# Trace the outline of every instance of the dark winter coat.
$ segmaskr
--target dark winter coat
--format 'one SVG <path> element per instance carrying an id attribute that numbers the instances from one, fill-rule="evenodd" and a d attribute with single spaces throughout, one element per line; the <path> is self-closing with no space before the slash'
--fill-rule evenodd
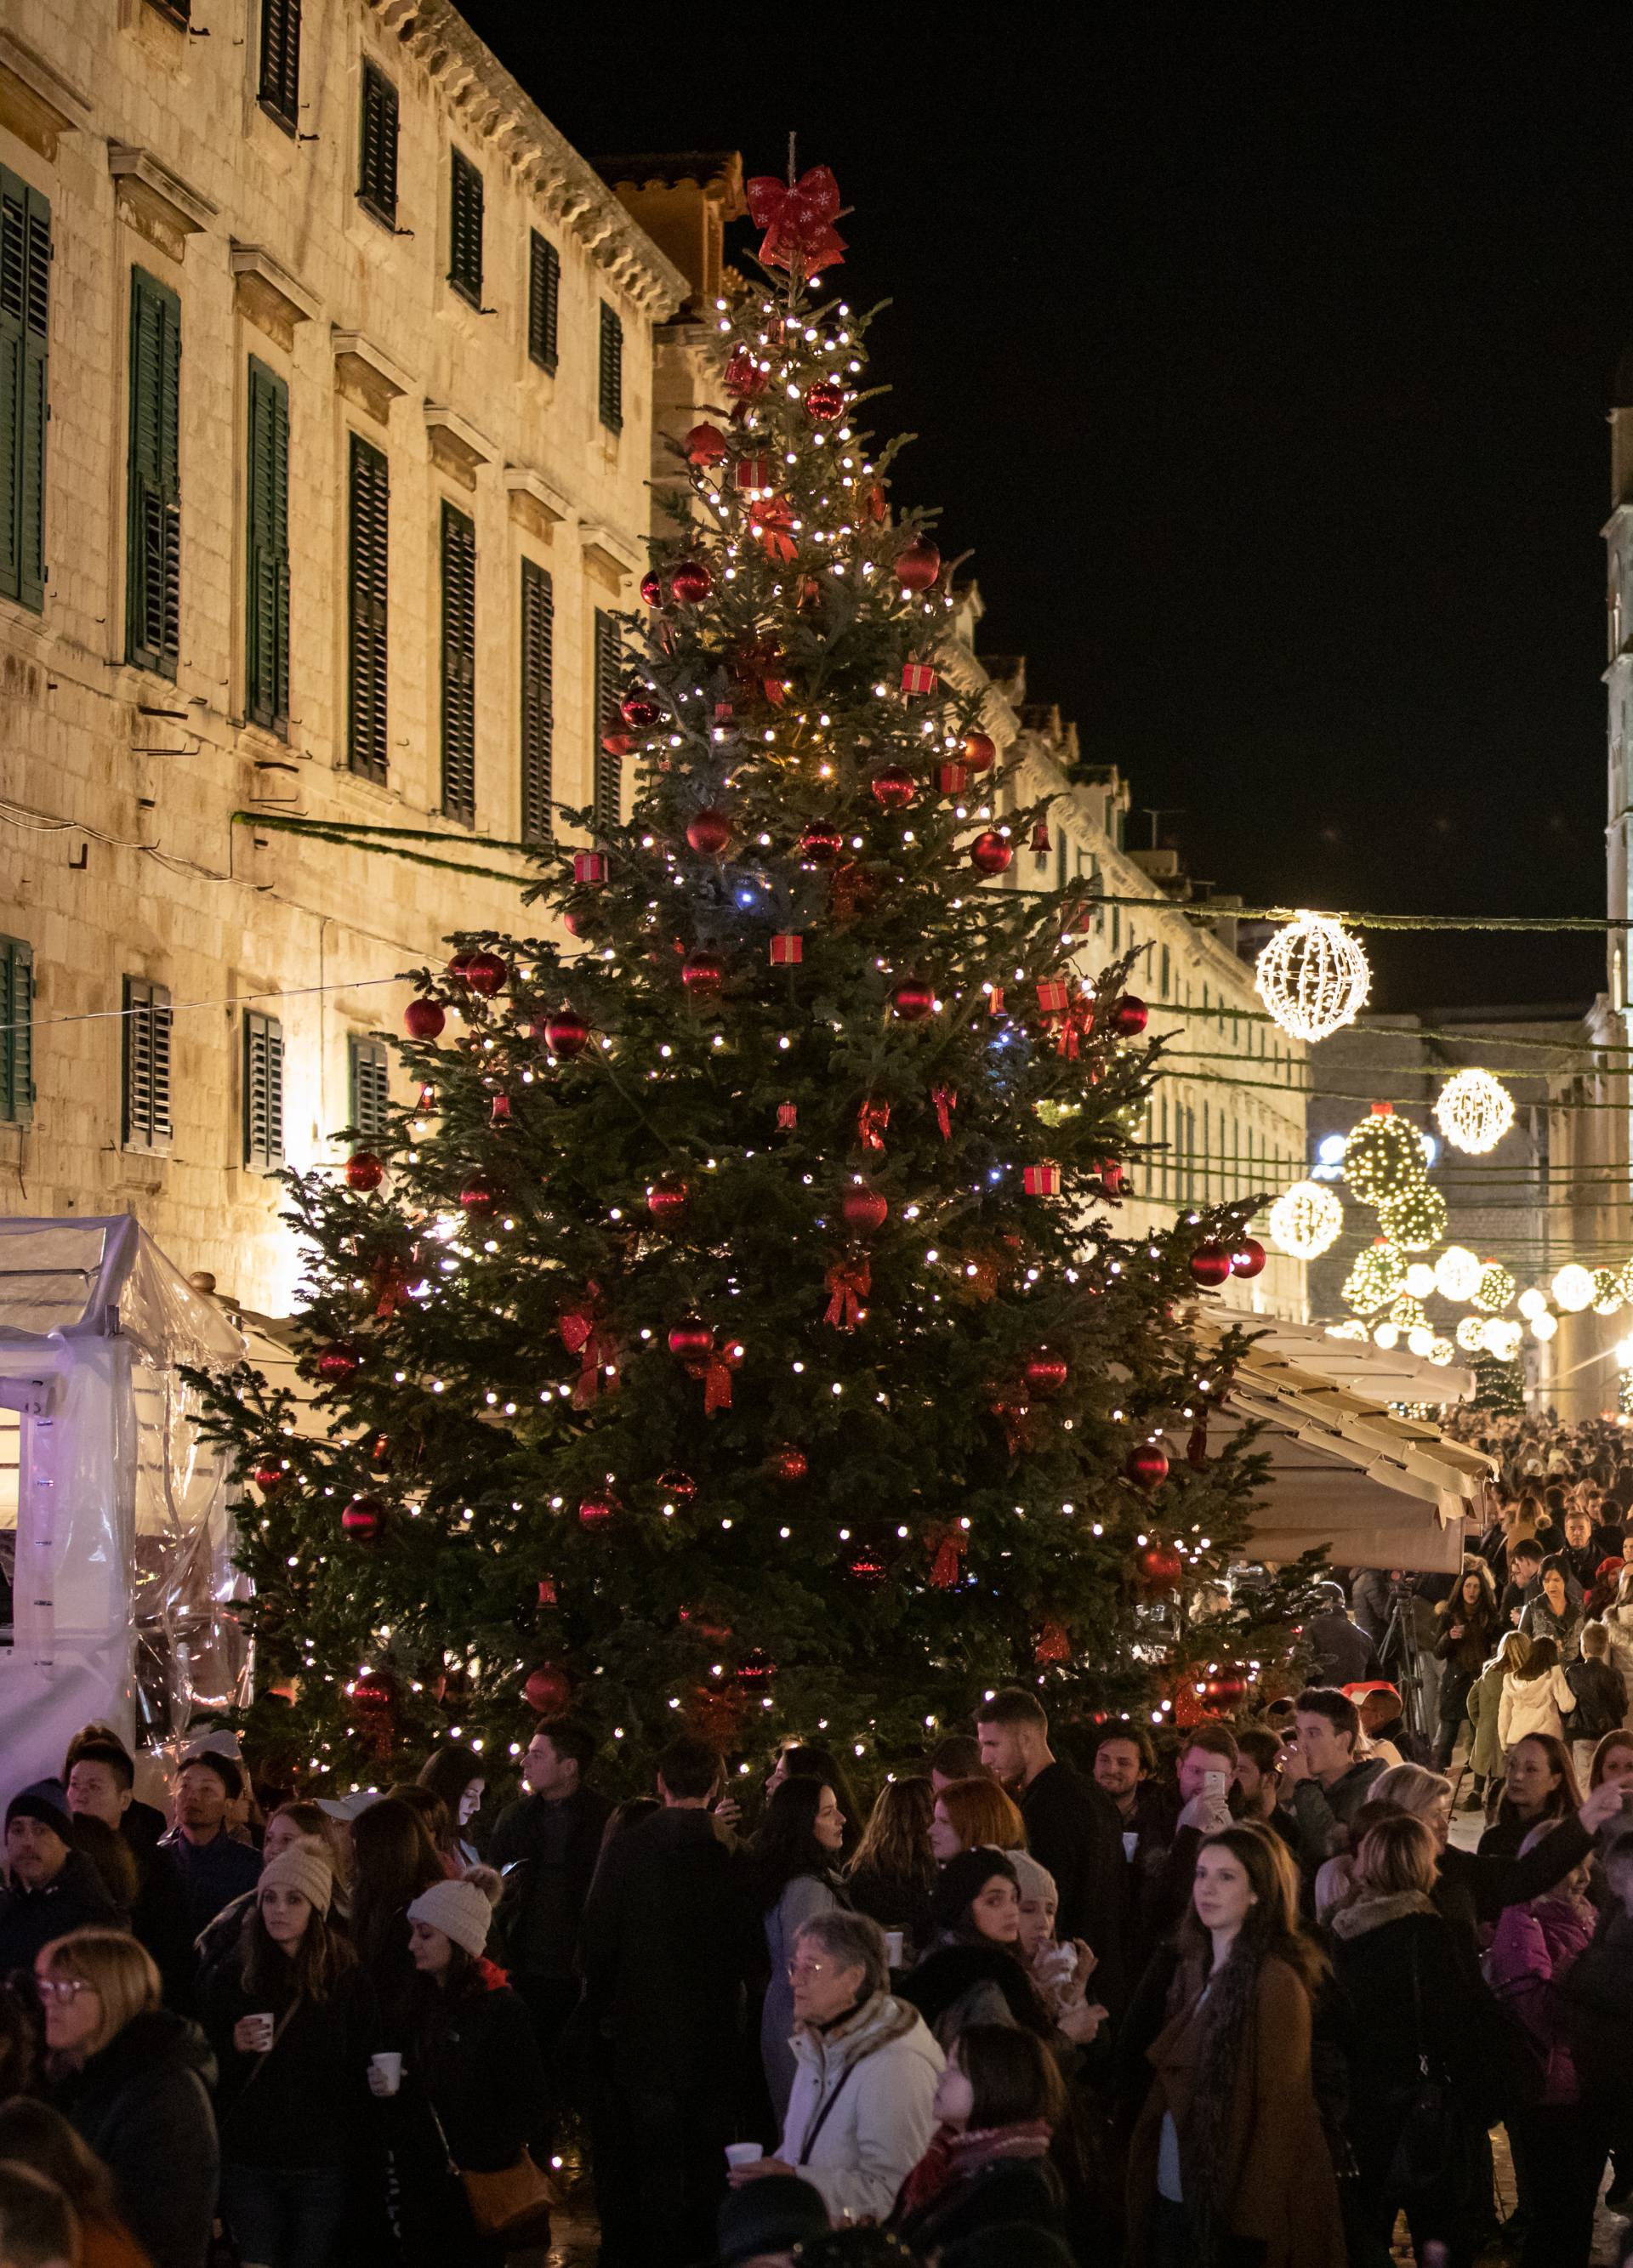
<path id="1" fill-rule="evenodd" d="M 1371 1784 L 1386 1767 L 1381 1759 L 1368 1757 L 1353 1764 L 1328 1787 L 1312 1776 L 1290 1785 L 1280 1807 L 1290 1818 L 1292 1831 L 1289 1837 L 1306 1874 L 1312 1874 L 1327 1859 L 1347 1847 L 1349 1824 L 1367 1799 Z"/>
<path id="2" fill-rule="evenodd" d="M 1497 2035 L 1496 2011 L 1480 1976 L 1474 1948 L 1467 1933 L 1452 1927 L 1415 1892 L 1396 1896 L 1363 1899 L 1333 1917 L 1332 1951 L 1335 1977 L 1349 1999 L 1355 2021 L 1350 2043 L 1350 2130 L 1357 2147 L 1400 2127 L 1408 2097 L 1419 2080 L 1419 2034 L 1414 1999 L 1413 1970 L 1415 1959 L 1422 2043 L 1435 2068 L 1448 2071 L 1459 2096 L 1471 2103 L 1489 2104 L 1490 2048 Z"/>
<path id="3" fill-rule="evenodd" d="M 1031 1855 L 1053 1876 L 1059 1894 L 1057 1933 L 1061 1943 L 1082 1938 L 1097 1955 L 1096 1996 L 1115 2014 L 1120 2007 L 1127 1992 L 1121 1936 L 1126 1892 L 1120 1819 L 1109 1796 L 1058 1760 L 1041 1771 L 1019 1794 Z"/>
<path id="4" fill-rule="evenodd" d="M 1434 1647 L 1437 1657 L 1446 1665 L 1448 1678 L 1473 1679 L 1482 1673 L 1500 1634 L 1502 1627 L 1494 1604 L 1474 1609 L 1448 1602 L 1443 1612 L 1440 1631 Z"/>
<path id="5" fill-rule="evenodd" d="M 218 2139 L 210 2095 L 217 2069 L 202 2030 L 167 2010 L 137 2014 L 55 2091 L 58 2106 L 112 2174 L 120 2216 L 150 2256 L 155 2268 L 203 2268 L 215 2209 L 218 2174 Z"/>
<path id="6" fill-rule="evenodd" d="M 187 2012 L 193 2000 L 196 1965 L 187 1904 L 181 1880 L 169 1852 L 152 1843 L 138 1841 L 126 1831 L 126 1839 L 138 1871 L 140 1887 L 130 1913 L 130 1930 L 152 1957 L 161 1974 L 166 2004 Z"/>
<path id="7" fill-rule="evenodd" d="M 31 1968 L 39 1951 L 54 1939 L 82 1926 L 123 1926 L 123 1915 L 116 1910 L 92 1862 L 80 1851 L 70 1849 L 63 1866 L 52 1881 L 37 1890 L 17 1885 L 0 1893 L 0 1975 Z"/>
<path id="8" fill-rule="evenodd" d="M 353 2155 L 369 2101 L 365 2076 L 369 2055 L 381 2043 L 373 1996 L 358 1971 L 346 1972 L 331 1995 L 321 2002 L 300 2001 L 291 2014 L 289 1986 L 250 1988 L 244 1980 L 242 1951 L 223 1962 L 204 1983 L 203 2016 L 220 2070 L 216 2107 L 224 2162 L 284 2169 L 345 2165 Z M 275 2046 L 268 2053 L 241 2054 L 233 2044 L 233 2029 L 243 2015 L 270 2012 L 279 2021 Z"/>
<path id="9" fill-rule="evenodd" d="M 492 1840 L 491 1863 L 505 1874 L 505 1890 L 499 1917 L 499 1957 L 518 1975 L 567 1978 L 577 1967 L 579 1928 L 612 1805 L 598 1790 L 582 1786 L 558 1805 L 532 1793 L 506 1807 L 499 1818 Z M 557 1845 L 550 1830 L 565 1812 L 565 1838 Z"/>
<path id="10" fill-rule="evenodd" d="M 928 2258 L 939 2250 L 991 2228 L 1040 2228 L 1065 2239 L 1061 2181 L 1046 2159 L 1013 2158 L 1001 2160 L 950 2184 L 919 2211 L 891 2219 L 890 2226 L 916 2254 Z"/>
<path id="11" fill-rule="evenodd" d="M 916 2008 L 945 2051 L 966 2021 L 1008 2021 L 1049 2042 L 1054 2035 L 1052 2021 L 1028 1974 L 1016 1955 L 997 1943 L 982 1942 L 943 1944 L 928 1953 L 900 1984 L 897 1997 Z"/>
<path id="12" fill-rule="evenodd" d="M 206 1844 L 195 1844 L 179 1830 L 159 1846 L 172 1862 L 181 1880 L 190 1937 L 195 1940 L 218 1912 L 233 1900 L 256 1885 L 262 1863 L 259 1852 L 220 1831 Z"/>
<path id="13" fill-rule="evenodd" d="M 934 1933 L 930 1884 L 887 1873 L 875 1867 L 860 1867 L 850 1872 L 843 1881 L 844 1894 L 853 1910 L 876 1920 L 885 1930 L 902 1930 L 914 1952 L 927 1947 Z"/>
<path id="14" fill-rule="evenodd" d="M 1583 1656 L 1565 1666 L 1567 1681 L 1578 1697 L 1578 1705 L 1568 1721 L 1571 1740 L 1595 1741 L 1622 1726 L 1628 1703 L 1623 1675 L 1606 1660 Z"/>
<path id="15" fill-rule="evenodd" d="M 1574 2069 L 1584 2096 L 1614 2104 L 1624 2116 L 1633 2095 L 1633 2070 L 1627 2046 L 1633 2035 L 1633 1920 L 1617 1902 L 1602 1913 L 1592 1942 L 1571 1966 L 1559 1985 Z"/>
<path id="16" fill-rule="evenodd" d="M 1381 1673 L 1378 1653 L 1371 1639 L 1344 1613 L 1336 1609 L 1311 1617 L 1305 1627 L 1305 1638 L 1314 1656 L 1316 1683 L 1336 1686 L 1377 1679 Z"/>

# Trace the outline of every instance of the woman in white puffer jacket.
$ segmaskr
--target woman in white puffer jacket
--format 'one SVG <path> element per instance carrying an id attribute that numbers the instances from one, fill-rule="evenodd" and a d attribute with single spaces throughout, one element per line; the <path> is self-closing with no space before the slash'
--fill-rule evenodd
<path id="1" fill-rule="evenodd" d="M 1619 1580 L 1616 1602 L 1605 1611 L 1602 1622 L 1610 1639 L 1609 1662 L 1611 1667 L 1622 1674 L 1630 1700 L 1625 1723 L 1633 1727 L 1633 1565 L 1627 1566 Z"/>
<path id="2" fill-rule="evenodd" d="M 1530 1734 L 1548 1734 L 1557 1740 L 1564 1738 L 1564 1718 L 1575 1709 L 1577 1697 L 1560 1663 L 1558 1646 L 1550 1637 L 1534 1638 L 1528 1654 L 1504 1675 L 1499 1705 L 1498 1738 L 1504 1753 Z"/>

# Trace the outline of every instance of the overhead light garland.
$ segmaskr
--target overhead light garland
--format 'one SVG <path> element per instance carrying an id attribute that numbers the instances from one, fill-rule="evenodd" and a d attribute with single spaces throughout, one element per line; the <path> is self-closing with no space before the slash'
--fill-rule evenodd
<path id="1" fill-rule="evenodd" d="M 1290 1036 L 1312 1042 L 1321 1041 L 1353 1020 L 1370 997 L 1371 969 L 1360 944 L 1335 919 L 1300 909 L 1296 919 L 1278 931 L 1260 951 L 1256 964 L 1256 986 L 1273 1020 Z"/>
<path id="2" fill-rule="evenodd" d="M 1343 1229 L 1343 1207 L 1335 1195 L 1313 1181 L 1303 1180 L 1293 1185 L 1270 1208 L 1267 1225 L 1273 1241 L 1282 1251 L 1297 1259 L 1313 1260 L 1327 1251 Z"/>
<path id="3" fill-rule="evenodd" d="M 1482 1154 L 1493 1149 L 1514 1124 L 1515 1107 L 1511 1094 L 1496 1077 L 1484 1070 L 1470 1068 L 1455 1072 L 1444 1085 L 1434 1106 L 1434 1115 L 1448 1143 L 1468 1154 Z"/>

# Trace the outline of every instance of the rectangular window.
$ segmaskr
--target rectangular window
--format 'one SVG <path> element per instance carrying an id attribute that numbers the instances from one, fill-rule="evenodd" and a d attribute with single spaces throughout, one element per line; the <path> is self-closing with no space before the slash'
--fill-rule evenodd
<path id="1" fill-rule="evenodd" d="M 615 310 L 603 301 L 600 307 L 599 410 L 601 423 L 614 433 L 621 431 L 624 421 L 622 387 L 623 330 L 621 320 Z"/>
<path id="2" fill-rule="evenodd" d="M 388 1136 L 390 1094 L 388 1045 L 381 1036 L 352 1035 L 349 1039 L 349 1123 L 355 1134 L 363 1140 L 380 1139 Z"/>
<path id="3" fill-rule="evenodd" d="M 454 288 L 479 307 L 482 297 L 484 191 L 479 171 L 456 149 L 451 156 L 450 255 L 448 279 Z"/>
<path id="4" fill-rule="evenodd" d="M 169 988 L 128 976 L 123 983 L 123 1101 L 121 1139 L 126 1148 L 151 1151 L 167 1149 L 172 1138 L 171 1063 L 171 1013 Z"/>
<path id="5" fill-rule="evenodd" d="M 243 1160 L 247 1168 L 270 1173 L 282 1167 L 284 1159 L 283 1066 L 284 1040 L 280 1020 L 249 1010 L 244 1016 L 243 1075 Z"/>
<path id="6" fill-rule="evenodd" d="M 150 4 L 154 7 L 155 11 L 178 26 L 187 26 L 190 20 L 190 0 L 150 0 Z"/>
<path id="7" fill-rule="evenodd" d="M 382 783 L 387 777 L 388 468 L 383 454 L 354 433 L 350 440 L 348 567 L 348 765 L 353 771 Z"/>
<path id="8" fill-rule="evenodd" d="M 363 68 L 358 198 L 368 212 L 390 228 L 396 226 L 397 193 L 398 97 L 395 87 L 376 65 L 366 60 Z"/>
<path id="9" fill-rule="evenodd" d="M 298 129 L 301 0 L 262 0 L 260 38 L 258 100 L 262 107 L 292 134 Z"/>
<path id="10" fill-rule="evenodd" d="M 49 202 L 20 178 L 0 167 L 0 594 L 42 613 L 46 577 L 44 542 L 49 279 L 52 255 Z"/>
<path id="11" fill-rule="evenodd" d="M 0 937 L 0 1121 L 18 1122 L 31 1119 L 34 1097 L 32 1054 L 33 975 L 31 945 L 20 939 Z"/>
<path id="12" fill-rule="evenodd" d="M 1171 949 L 1166 944 L 1161 947 L 1160 976 L 1161 999 L 1166 1004 L 1171 996 Z"/>
<path id="13" fill-rule="evenodd" d="M 553 372 L 558 365 L 558 324 L 560 266 L 557 247 L 536 231 L 530 232 L 528 341 L 528 355 L 535 363 Z"/>
<path id="14" fill-rule="evenodd" d="M 287 386 L 271 371 L 253 356 L 248 364 L 247 580 L 245 711 L 251 720 L 284 736 L 288 726 L 290 567 L 288 527 L 289 423 Z"/>
<path id="15" fill-rule="evenodd" d="M 531 560 L 521 561 L 521 835 L 527 842 L 548 842 L 553 838 L 552 764 L 553 748 L 553 593 L 550 575 Z"/>
<path id="16" fill-rule="evenodd" d="M 442 601 L 441 659 L 441 806 L 444 815 L 470 822 L 475 819 L 476 549 L 474 523 L 446 500 L 442 504 L 440 541 Z"/>
<path id="17" fill-rule="evenodd" d="M 622 808 L 622 759 L 603 746 L 605 737 L 621 727 L 620 689 L 622 673 L 622 644 L 617 618 L 610 612 L 596 608 L 595 615 L 594 692 L 594 821 L 598 828 L 608 829 L 618 824 Z"/>
<path id="18" fill-rule="evenodd" d="M 179 419 L 180 303 L 176 294 L 140 269 L 132 269 L 130 353 L 130 417 L 128 482 L 127 659 L 174 679 L 179 658 L 180 556 Z"/>

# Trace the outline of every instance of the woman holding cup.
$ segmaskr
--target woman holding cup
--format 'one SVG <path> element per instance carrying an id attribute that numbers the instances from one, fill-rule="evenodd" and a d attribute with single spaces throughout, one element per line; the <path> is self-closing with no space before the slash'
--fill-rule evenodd
<path id="1" fill-rule="evenodd" d="M 220 2068 L 217 2098 L 222 2153 L 221 2208 L 246 2268 L 324 2268 L 342 2222 L 361 2103 L 358 2081 L 369 2022 L 351 1947 L 329 1924 L 335 1878 L 325 1857 L 304 1841 L 287 1847 L 264 1867 L 238 1945 L 208 1980 L 204 2014 Z"/>

